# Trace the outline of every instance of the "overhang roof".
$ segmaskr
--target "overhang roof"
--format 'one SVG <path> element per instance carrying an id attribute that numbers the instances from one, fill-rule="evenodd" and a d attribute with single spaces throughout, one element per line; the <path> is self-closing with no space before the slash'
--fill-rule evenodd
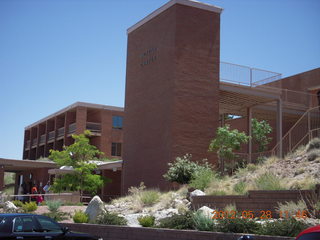
<path id="1" fill-rule="evenodd" d="M 10 159 L 0 158 L 0 166 L 3 166 L 4 170 L 4 171 L 11 172 L 17 172 L 27 170 L 31 170 L 39 168 L 55 168 L 57 167 L 56 163 L 55 163 L 51 161 L 30 160 L 24 160 Z"/>

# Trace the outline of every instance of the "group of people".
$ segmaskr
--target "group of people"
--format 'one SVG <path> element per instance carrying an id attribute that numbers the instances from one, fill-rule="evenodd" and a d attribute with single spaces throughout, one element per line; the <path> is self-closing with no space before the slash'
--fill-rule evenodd
<path id="1" fill-rule="evenodd" d="M 40 203 L 44 201 L 42 194 L 46 194 L 49 193 L 50 187 L 50 181 L 48 181 L 46 185 L 42 188 L 42 192 L 37 190 L 39 189 L 37 187 L 34 183 L 32 186 L 30 192 L 30 186 L 28 189 L 28 185 L 24 182 L 19 186 L 18 191 L 18 195 L 17 199 L 23 202 L 28 202 L 29 200 L 33 201 L 37 203 L 37 205 L 42 204 Z M 31 196 L 26 196 L 29 195 Z"/>

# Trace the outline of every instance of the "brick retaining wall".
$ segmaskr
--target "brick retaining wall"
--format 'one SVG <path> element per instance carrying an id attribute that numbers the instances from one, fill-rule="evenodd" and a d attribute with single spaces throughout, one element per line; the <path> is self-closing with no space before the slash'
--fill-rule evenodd
<path id="1" fill-rule="evenodd" d="M 276 210 L 278 206 L 278 202 L 284 203 L 290 201 L 296 202 L 300 200 L 300 199 L 304 199 L 307 204 L 309 204 L 311 200 L 315 198 L 319 199 L 320 189 L 320 185 L 316 185 L 316 190 L 292 190 L 270 191 L 249 191 L 248 195 L 242 196 L 198 196 L 192 198 L 192 205 L 195 210 L 203 206 L 207 206 L 214 209 L 223 210 L 227 204 L 235 204 L 238 212 L 249 211 L 253 211 L 255 217 L 260 217 L 263 213 L 262 211 L 272 211 L 272 217 L 278 218 L 279 216 Z"/>
<path id="2" fill-rule="evenodd" d="M 165 229 L 145 228 L 139 227 L 117 226 L 106 225 L 84 224 L 77 224 L 65 223 L 61 225 L 67 226 L 70 230 L 75 231 L 83 232 L 87 233 L 101 237 L 105 240 L 168 240 L 231 240 L 235 240 L 239 238 L 242 234 L 223 233 L 205 232 L 190 230 L 177 230 Z M 263 236 L 255 236 L 255 240 L 292 240 L 295 238 L 287 237 Z"/>

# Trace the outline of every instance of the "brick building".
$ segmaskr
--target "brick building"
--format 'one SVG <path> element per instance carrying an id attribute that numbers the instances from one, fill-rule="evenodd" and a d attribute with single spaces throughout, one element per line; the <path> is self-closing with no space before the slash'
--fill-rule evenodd
<path id="1" fill-rule="evenodd" d="M 101 195 L 119 195 L 121 185 L 122 193 L 126 193 L 128 188 L 144 182 L 147 187 L 158 187 L 163 190 L 171 187 L 162 177 L 167 170 L 167 164 L 179 156 L 190 153 L 196 161 L 206 158 L 213 164 L 217 165 L 217 157 L 206 150 L 218 127 L 227 123 L 251 135 L 251 118 L 267 119 L 273 127 L 273 141 L 264 155 L 276 154 L 282 155 L 294 150 L 298 146 L 319 135 L 320 129 L 319 109 L 314 107 L 320 106 L 320 68 L 282 79 L 281 74 L 227 63 L 220 62 L 220 16 L 222 9 L 218 7 L 188 0 L 172 0 L 128 29 L 127 66 L 125 102 L 125 109 L 101 105 L 84 103 L 76 103 L 25 128 L 23 159 L 36 159 L 47 157 L 50 149 L 62 150 L 63 145 L 72 144 L 71 133 L 78 134 L 89 128 L 94 134 L 90 139 L 91 144 L 95 145 L 109 157 L 118 157 L 124 160 L 113 166 L 109 165 L 99 166 L 103 174 L 113 179 L 113 185 L 108 185 L 102 189 Z M 251 162 L 259 156 L 255 154 L 255 147 L 251 141 L 240 153 Z M 237 119 L 226 120 L 227 115 L 237 116 Z M 124 116 L 124 121 L 122 130 L 122 120 Z M 6 167 L 4 160 L 2 165 Z"/>

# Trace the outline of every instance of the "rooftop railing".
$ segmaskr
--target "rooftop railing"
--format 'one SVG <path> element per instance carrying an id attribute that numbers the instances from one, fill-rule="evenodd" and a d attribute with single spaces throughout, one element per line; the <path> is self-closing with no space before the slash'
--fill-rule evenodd
<path id="1" fill-rule="evenodd" d="M 279 73 L 274 72 L 250 67 L 231 63 L 224 62 L 220 62 L 220 81 L 222 82 L 226 82 L 247 86 L 254 87 L 265 84 L 275 81 L 280 80 L 282 75 Z"/>

